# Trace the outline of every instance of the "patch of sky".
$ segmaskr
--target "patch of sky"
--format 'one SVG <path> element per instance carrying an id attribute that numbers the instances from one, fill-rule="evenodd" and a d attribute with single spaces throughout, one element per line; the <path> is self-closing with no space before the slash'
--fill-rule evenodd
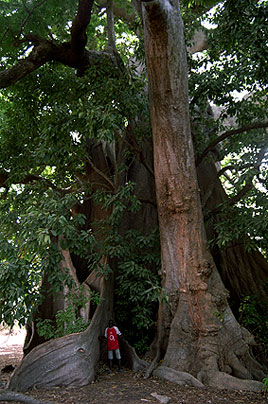
<path id="1" fill-rule="evenodd" d="M 205 14 L 204 15 L 201 21 L 201 25 L 205 28 L 211 30 L 209 29 L 213 29 L 217 28 L 218 25 L 212 22 L 213 20 L 213 18 L 217 10 L 221 7 L 222 7 L 222 3 L 211 9 Z"/>
<path id="2" fill-rule="evenodd" d="M 75 144 L 81 143 L 81 134 L 79 132 L 75 131 L 76 132 L 70 132 L 70 134 Z"/>
<path id="3" fill-rule="evenodd" d="M 116 38 L 116 45 L 124 45 L 124 47 L 128 49 L 128 53 L 133 54 L 135 53 L 135 50 L 136 44 L 138 40 L 136 36 L 128 33 L 123 33 L 119 36 L 121 37 Z"/>

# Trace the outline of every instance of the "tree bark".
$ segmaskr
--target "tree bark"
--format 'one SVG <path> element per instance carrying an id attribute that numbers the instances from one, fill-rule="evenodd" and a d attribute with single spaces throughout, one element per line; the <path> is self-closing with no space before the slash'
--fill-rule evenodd
<path id="1" fill-rule="evenodd" d="M 200 382 L 214 387 L 218 387 L 256 390 L 261 389 L 261 383 L 250 379 L 261 379 L 264 374 L 263 369 L 251 357 L 249 348 L 250 336 L 239 326 L 229 308 L 227 301 L 227 292 L 222 283 L 212 258 L 207 249 L 198 184 L 197 183 L 188 107 L 187 66 L 182 20 L 180 16 L 179 4 L 178 0 L 153 0 L 143 2 L 144 37 L 146 58 L 149 81 L 150 108 L 153 134 L 155 179 L 161 243 L 163 288 L 168 298 L 168 305 L 161 304 L 159 314 L 158 333 L 159 337 L 158 346 L 165 354 L 162 364 L 158 370 L 162 377 L 169 377 L 169 369 L 173 370 L 177 380 L 184 380 L 185 372 L 191 375 L 186 383 L 191 379 L 193 384 Z"/>

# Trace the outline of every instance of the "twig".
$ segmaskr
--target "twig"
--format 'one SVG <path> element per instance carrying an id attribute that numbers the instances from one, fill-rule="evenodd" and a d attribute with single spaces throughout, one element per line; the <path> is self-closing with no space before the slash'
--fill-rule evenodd
<path id="1" fill-rule="evenodd" d="M 114 191 L 115 189 L 115 187 L 113 183 L 109 178 L 107 175 L 106 175 L 100 170 L 96 167 L 89 157 L 86 158 L 86 159 L 95 172 L 97 173 L 107 181 L 111 186 Z"/>
<path id="2" fill-rule="evenodd" d="M 3 33 L 1 39 L 0 38 L 0 42 L 1 44 L 3 40 L 6 35 L 10 29 L 8 26 Z"/>
<path id="3" fill-rule="evenodd" d="M 26 18 L 22 21 L 20 27 L 19 32 L 16 37 L 17 37 L 17 41 L 20 36 L 24 27 L 31 16 L 36 9 L 44 4 L 47 0 L 43 0 L 41 3 L 37 4 L 30 10 L 27 6 L 25 2 L 25 0 L 21 1 L 23 2 L 24 7 L 26 10 L 28 14 Z"/>

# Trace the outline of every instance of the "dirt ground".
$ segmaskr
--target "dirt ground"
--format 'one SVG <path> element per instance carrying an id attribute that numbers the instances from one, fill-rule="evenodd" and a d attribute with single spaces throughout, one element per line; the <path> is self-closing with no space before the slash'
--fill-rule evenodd
<path id="1" fill-rule="evenodd" d="M 40 400 L 49 401 L 52 403 L 81 404 L 156 404 L 160 403 L 161 397 L 155 398 L 155 393 L 159 396 L 164 396 L 168 398 L 169 404 L 268 404 L 268 398 L 264 394 L 238 391 L 216 390 L 208 388 L 203 389 L 188 387 L 182 387 L 153 377 L 145 381 L 141 374 L 136 374 L 126 369 L 121 374 L 115 368 L 113 373 L 109 375 L 107 366 L 103 366 L 94 382 L 87 386 L 74 389 L 58 388 L 47 390 L 33 390 L 26 393 Z M 0 387 L 4 388 L 10 377 L 10 372 L 3 370 L 8 365 L 16 366 L 22 357 L 22 353 L 23 333 L 17 332 L 12 335 L 2 331 L 0 335 Z"/>

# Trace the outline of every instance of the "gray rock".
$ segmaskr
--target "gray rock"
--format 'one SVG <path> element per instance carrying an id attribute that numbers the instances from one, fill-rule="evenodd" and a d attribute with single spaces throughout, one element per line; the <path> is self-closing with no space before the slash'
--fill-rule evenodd
<path id="1" fill-rule="evenodd" d="M 155 392 L 150 394 L 152 395 L 151 396 L 155 398 L 162 404 L 168 404 L 170 400 L 170 398 L 166 396 L 160 395 Z"/>

